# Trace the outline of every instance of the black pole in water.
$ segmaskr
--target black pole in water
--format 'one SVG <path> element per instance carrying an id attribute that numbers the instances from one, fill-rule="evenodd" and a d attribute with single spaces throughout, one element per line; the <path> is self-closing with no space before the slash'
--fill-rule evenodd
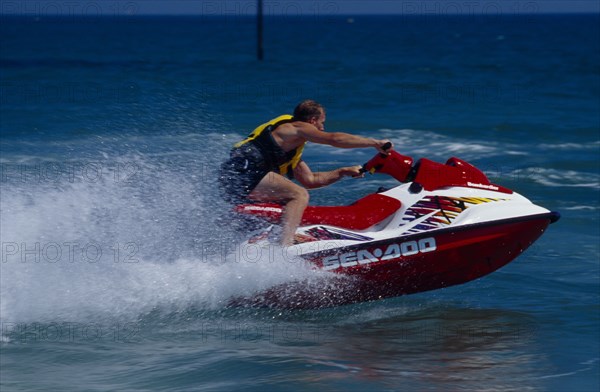
<path id="1" fill-rule="evenodd" d="M 257 0 L 257 57 L 259 61 L 263 60 L 263 4 L 262 0 Z"/>

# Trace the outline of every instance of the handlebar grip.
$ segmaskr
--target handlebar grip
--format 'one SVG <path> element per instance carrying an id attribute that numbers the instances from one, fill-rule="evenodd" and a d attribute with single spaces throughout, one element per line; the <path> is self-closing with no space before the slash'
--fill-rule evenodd
<path id="1" fill-rule="evenodd" d="M 374 158 L 367 162 L 362 165 L 362 166 L 359 170 L 360 174 L 363 174 L 372 170 L 367 168 L 370 164 L 373 165 L 373 169 L 377 170 L 382 167 L 382 163 L 375 163 L 375 158 Z M 385 151 L 390 149 L 392 147 L 392 143 L 391 142 L 387 142 L 380 148 Z M 384 159 L 388 156 L 387 155 L 383 153 L 379 153 L 376 157 L 379 156 L 380 158 L 378 159 Z"/>

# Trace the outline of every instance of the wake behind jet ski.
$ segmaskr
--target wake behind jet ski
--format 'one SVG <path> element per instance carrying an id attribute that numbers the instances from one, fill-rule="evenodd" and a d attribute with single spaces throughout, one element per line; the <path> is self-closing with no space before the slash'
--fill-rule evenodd
<path id="1" fill-rule="evenodd" d="M 403 183 L 393 188 L 370 194 L 346 206 L 308 206 L 304 213 L 301 225 L 296 232 L 294 245 L 287 248 L 287 252 L 308 260 L 316 268 L 332 272 L 334 276 L 319 283 L 296 282 L 278 286 L 252 297 L 235 299 L 231 304 L 291 308 L 319 308 L 387 298 L 465 283 L 486 275 L 509 263 L 522 253 L 543 234 L 549 224 L 557 221 L 561 215 L 534 204 L 523 196 L 502 186 L 491 183 L 484 173 L 466 161 L 453 157 L 443 164 L 423 158 L 414 163 L 412 158 L 391 150 L 390 155 L 378 154 L 362 167 L 365 172 L 388 174 Z M 271 203 L 238 205 L 235 209 L 238 213 L 260 218 L 275 224 L 280 221 L 283 206 Z M 252 239 L 245 246 L 253 246 Z"/>

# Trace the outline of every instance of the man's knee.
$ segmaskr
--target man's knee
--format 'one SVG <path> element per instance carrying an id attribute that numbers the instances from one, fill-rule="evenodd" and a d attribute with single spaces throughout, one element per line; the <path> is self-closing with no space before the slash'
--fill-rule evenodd
<path id="1" fill-rule="evenodd" d="M 305 188 L 298 186 L 294 193 L 294 200 L 298 200 L 297 201 L 307 205 L 309 201 L 310 198 L 309 193 Z"/>

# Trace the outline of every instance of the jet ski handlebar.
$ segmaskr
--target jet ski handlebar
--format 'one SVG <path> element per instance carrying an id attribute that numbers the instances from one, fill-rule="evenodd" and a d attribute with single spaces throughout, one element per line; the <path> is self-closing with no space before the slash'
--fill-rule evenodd
<path id="1" fill-rule="evenodd" d="M 385 150 L 389 150 L 392 146 L 392 143 L 388 141 L 389 142 L 387 142 L 382 146 L 382 150 L 387 151 Z"/>
<path id="2" fill-rule="evenodd" d="M 419 189 L 433 190 L 451 186 L 463 186 L 496 191 L 506 193 L 513 193 L 510 189 L 491 183 L 487 177 L 482 171 L 471 164 L 459 158 L 452 157 L 443 164 L 422 157 L 415 164 L 412 158 L 391 150 L 386 154 L 378 153 L 361 167 L 360 173 L 381 173 L 389 175 L 402 183 L 413 182 L 419 184 Z M 384 145 L 382 149 L 386 150 L 391 147 L 391 142 L 389 146 Z"/>
<path id="3" fill-rule="evenodd" d="M 409 181 L 409 176 L 411 173 L 413 166 L 413 158 L 403 155 L 393 150 L 388 152 L 388 154 L 378 153 L 361 167 L 360 172 L 364 174 L 368 172 L 372 174 L 376 172 L 390 175 L 401 182 L 405 182 Z M 392 147 L 391 141 L 382 146 L 383 151 L 388 150 Z"/>

